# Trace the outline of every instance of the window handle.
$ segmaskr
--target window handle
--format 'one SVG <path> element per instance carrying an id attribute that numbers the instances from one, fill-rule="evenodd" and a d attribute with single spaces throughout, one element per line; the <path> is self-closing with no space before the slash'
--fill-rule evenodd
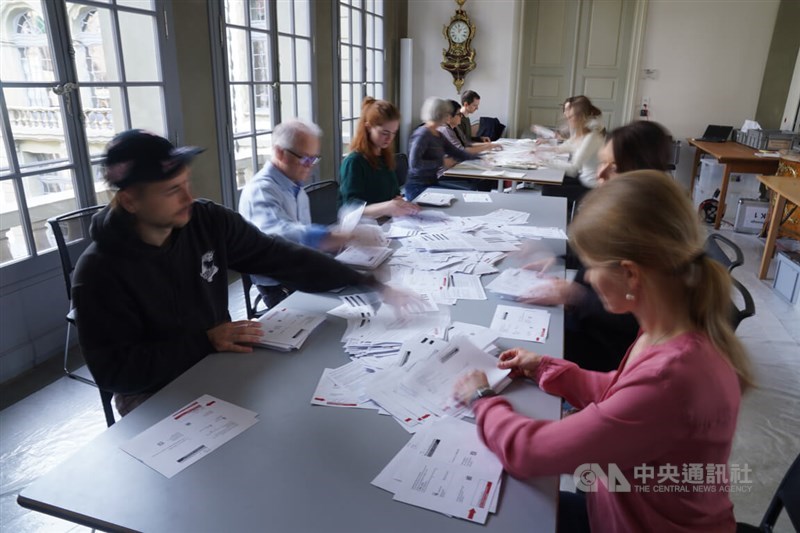
<path id="1" fill-rule="evenodd" d="M 59 84 L 52 88 L 53 92 L 59 96 L 63 96 L 64 100 L 64 106 L 69 116 L 73 116 L 72 108 L 71 97 L 70 93 L 78 88 L 78 84 L 73 82 L 67 82 L 63 84 Z"/>

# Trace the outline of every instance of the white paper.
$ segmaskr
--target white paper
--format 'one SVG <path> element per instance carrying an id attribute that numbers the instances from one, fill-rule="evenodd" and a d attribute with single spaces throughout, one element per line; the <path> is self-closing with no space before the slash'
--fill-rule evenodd
<path id="1" fill-rule="evenodd" d="M 516 225 L 507 227 L 506 231 L 511 234 L 519 237 L 532 238 L 542 238 L 566 240 L 568 239 L 567 234 L 562 229 L 555 227 L 546 227 L 530 226 Z"/>
<path id="2" fill-rule="evenodd" d="M 381 305 L 381 301 L 376 293 L 363 293 L 343 296 L 339 297 L 342 302 L 340 306 L 330 310 L 327 314 L 347 319 L 356 318 L 360 319 L 375 316 Z"/>
<path id="3" fill-rule="evenodd" d="M 359 223 L 365 209 L 366 202 L 362 201 L 357 201 L 343 206 L 339 211 L 339 228 L 342 233 L 352 233 Z"/>
<path id="4" fill-rule="evenodd" d="M 335 257 L 336 260 L 351 266 L 364 269 L 375 269 L 393 254 L 393 250 L 387 247 L 367 246 L 351 245 Z"/>
<path id="5" fill-rule="evenodd" d="M 529 294 L 538 287 L 548 286 L 553 282 L 547 278 L 541 278 L 538 273 L 525 269 L 509 268 L 500 273 L 501 274 L 485 287 L 492 292 L 503 295 L 518 298 Z"/>
<path id="6" fill-rule="evenodd" d="M 480 192 L 473 192 L 469 193 L 465 192 L 462 195 L 465 202 L 470 203 L 492 203 L 492 199 L 490 193 Z"/>
<path id="7" fill-rule="evenodd" d="M 538 125 L 532 125 L 532 131 L 538 136 L 545 139 L 555 139 L 556 136 L 554 131 L 548 128 Z"/>
<path id="8" fill-rule="evenodd" d="M 373 409 L 376 407 L 372 402 L 364 401 L 363 397 L 349 388 L 338 385 L 330 376 L 332 369 L 325 368 L 319 382 L 312 396 L 311 403 L 313 405 L 346 408 L 360 408 Z"/>
<path id="9" fill-rule="evenodd" d="M 258 422 L 257 413 L 237 406 L 208 395 L 204 395 L 175 412 L 130 440 L 121 445 L 121 449 L 143 463 L 169 478 L 196 462 Z"/>
<path id="10" fill-rule="evenodd" d="M 325 317 L 279 305 L 269 310 L 266 314 L 262 315 L 258 320 L 262 325 L 262 339 L 255 345 L 286 351 L 299 349 L 315 328 L 325 321 Z"/>
<path id="11" fill-rule="evenodd" d="M 453 194 L 432 192 L 426 190 L 414 199 L 414 203 L 421 205 L 442 206 L 448 206 L 455 200 L 455 196 Z"/>
<path id="12" fill-rule="evenodd" d="M 544 310 L 516 307 L 504 305 L 498 305 L 489 329 L 497 331 L 502 338 L 530 341 L 543 343 L 546 339 L 549 327 L 550 313 Z"/>

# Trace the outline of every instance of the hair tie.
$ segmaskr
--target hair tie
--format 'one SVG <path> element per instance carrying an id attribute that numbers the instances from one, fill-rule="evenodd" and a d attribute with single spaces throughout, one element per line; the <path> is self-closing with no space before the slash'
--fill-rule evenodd
<path id="1" fill-rule="evenodd" d="M 692 260 L 689 262 L 694 263 L 699 263 L 708 256 L 704 250 L 696 254 Z"/>

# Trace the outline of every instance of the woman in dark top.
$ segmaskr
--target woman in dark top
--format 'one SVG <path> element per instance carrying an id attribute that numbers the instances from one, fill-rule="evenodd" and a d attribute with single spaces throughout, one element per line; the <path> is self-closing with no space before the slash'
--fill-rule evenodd
<path id="1" fill-rule="evenodd" d="M 447 157 L 457 162 L 479 158 L 455 147 L 445 140 L 438 128 L 447 124 L 452 114 L 451 104 L 446 100 L 433 97 L 426 99 L 421 111 L 421 117 L 424 123 L 414 131 L 410 139 L 409 147 L 409 170 L 408 177 L 405 187 L 405 198 L 411 201 L 430 186 L 436 186 L 438 182 L 437 175 L 440 168 L 446 165 L 445 158 Z"/>
<path id="2" fill-rule="evenodd" d="M 389 102 L 367 96 L 362 103 L 361 114 L 350 148 L 351 152 L 343 161 L 340 170 L 339 201 L 340 205 L 355 201 L 364 201 L 367 205 L 363 215 L 375 218 L 386 216 L 399 216 L 416 213 L 419 208 L 400 197 L 400 190 L 395 170 L 393 142 L 399 128 L 400 115 L 396 107 Z"/>
<path id="3" fill-rule="evenodd" d="M 561 279 L 553 279 L 548 286 L 538 288 L 522 301 L 539 305 L 565 305 L 565 321 L 564 354 L 565 358 L 588 370 L 608 371 L 617 369 L 628 348 L 635 339 L 640 327 L 631 314 L 613 314 L 606 311 L 598 295 L 584 279 L 585 269 L 581 264 L 572 282 Z M 638 121 L 612 131 L 598 155 L 599 159 L 597 178 L 599 186 L 621 173 L 643 169 L 667 170 L 671 158 L 672 138 L 664 128 L 655 122 Z M 532 264 L 529 268 L 541 268 L 540 264 Z"/>

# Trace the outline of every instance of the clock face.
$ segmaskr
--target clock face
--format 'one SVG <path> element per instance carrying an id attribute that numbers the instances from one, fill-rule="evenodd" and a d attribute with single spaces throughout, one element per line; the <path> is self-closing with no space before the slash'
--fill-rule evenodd
<path id="1" fill-rule="evenodd" d="M 448 30 L 448 34 L 450 38 L 454 43 L 459 44 L 464 43 L 467 39 L 469 35 L 470 31 L 469 27 L 464 21 L 458 20 L 451 24 Z"/>

